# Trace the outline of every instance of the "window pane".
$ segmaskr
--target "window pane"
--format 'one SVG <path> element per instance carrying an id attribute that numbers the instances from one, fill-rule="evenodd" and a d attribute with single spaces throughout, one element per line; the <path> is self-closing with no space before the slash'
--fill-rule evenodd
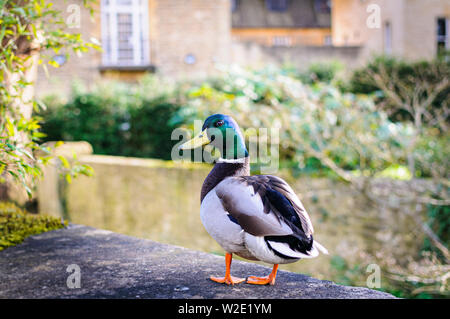
<path id="1" fill-rule="evenodd" d="M 110 61 L 111 59 L 111 34 L 110 29 L 108 26 L 104 31 L 104 37 L 102 45 L 104 49 L 104 52 L 106 61 Z M 104 17 L 105 19 L 105 24 L 103 25 L 109 26 L 110 24 L 110 17 L 109 13 L 106 13 Z"/>
<path id="2" fill-rule="evenodd" d="M 148 47 L 149 43 L 148 34 L 148 27 L 147 23 L 148 19 L 147 12 L 148 0 L 102 0 L 102 39 L 104 48 L 103 61 L 106 65 L 117 65 L 126 66 L 147 64 L 149 60 L 149 53 Z"/>
<path id="3" fill-rule="evenodd" d="M 117 13 L 117 30 L 118 52 L 118 57 L 119 63 L 133 62 L 133 54 L 132 31 L 132 14 L 126 13 Z"/>
<path id="4" fill-rule="evenodd" d="M 116 0 L 116 3 L 119 5 L 130 5 L 132 4 L 132 0 Z"/>
<path id="5" fill-rule="evenodd" d="M 276 36 L 272 38 L 272 45 L 275 46 L 287 46 L 285 47 L 291 46 L 292 42 L 290 37 L 288 36 Z"/>
<path id="6" fill-rule="evenodd" d="M 140 13 L 139 16 L 140 25 L 139 26 L 140 33 L 139 37 L 140 45 L 140 63 L 143 64 L 146 62 L 145 55 L 146 54 L 145 49 L 146 41 L 145 43 L 143 28 L 144 28 L 143 21 L 144 23 L 144 18 L 142 13 Z"/>
<path id="7" fill-rule="evenodd" d="M 235 12 L 237 8 L 238 4 L 238 0 L 231 0 L 231 8 L 232 12 Z"/>
<path id="8" fill-rule="evenodd" d="M 437 43 L 438 53 L 448 48 L 449 46 L 449 42 L 448 44 L 449 38 L 447 20 L 444 18 L 438 18 L 437 21 Z"/>
<path id="9" fill-rule="evenodd" d="M 315 8 L 316 12 L 320 13 L 324 13 L 324 14 L 332 12 L 331 11 L 331 0 L 315 0 Z"/>
<path id="10" fill-rule="evenodd" d="M 437 33 L 441 36 L 446 34 L 446 19 L 442 18 L 437 19 L 438 29 Z"/>
<path id="11" fill-rule="evenodd" d="M 288 0 L 266 0 L 266 5 L 269 10 L 274 11 L 286 11 L 288 6 Z"/>
<path id="12" fill-rule="evenodd" d="M 384 36 L 384 46 L 385 54 L 391 54 L 392 52 L 392 29 L 390 21 L 385 23 Z"/>

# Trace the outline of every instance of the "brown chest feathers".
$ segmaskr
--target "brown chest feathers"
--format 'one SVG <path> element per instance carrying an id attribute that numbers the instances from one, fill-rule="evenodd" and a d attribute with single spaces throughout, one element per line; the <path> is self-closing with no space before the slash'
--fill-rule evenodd
<path id="1" fill-rule="evenodd" d="M 250 176 L 250 164 L 249 157 L 246 157 L 244 161 L 240 163 L 230 163 L 222 162 L 216 163 L 211 171 L 206 178 L 202 186 L 201 193 L 201 202 L 208 193 L 224 179 L 228 177 L 235 176 Z"/>

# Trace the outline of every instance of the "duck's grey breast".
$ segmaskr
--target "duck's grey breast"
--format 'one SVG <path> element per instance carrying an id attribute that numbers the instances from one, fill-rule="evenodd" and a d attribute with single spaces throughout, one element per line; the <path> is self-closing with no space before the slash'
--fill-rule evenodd
<path id="1" fill-rule="evenodd" d="M 219 244 L 224 250 L 230 253 L 234 253 L 241 255 L 245 258 L 252 257 L 250 256 L 246 257 L 248 252 L 245 246 L 244 237 L 244 231 L 236 221 L 230 216 L 224 208 L 214 189 L 212 189 L 204 198 L 201 204 L 200 215 L 201 220 L 206 230 Z"/>

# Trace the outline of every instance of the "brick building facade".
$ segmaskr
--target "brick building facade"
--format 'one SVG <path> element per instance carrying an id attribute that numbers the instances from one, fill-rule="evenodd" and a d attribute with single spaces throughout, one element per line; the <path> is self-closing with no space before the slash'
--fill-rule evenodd
<path id="1" fill-rule="evenodd" d="M 376 54 L 388 54 L 414 60 L 419 59 L 433 59 L 441 49 L 450 49 L 450 0 L 375 0 L 371 1 L 353 0 L 332 0 L 332 35 L 333 45 L 340 47 L 347 46 L 362 46 L 361 59 L 365 60 Z"/>
<path id="2" fill-rule="evenodd" d="M 48 67 L 50 78 L 46 77 L 45 70 L 40 68 L 36 85 L 38 94 L 43 95 L 54 92 L 66 94 L 70 91 L 70 84 L 77 79 L 88 85 L 102 78 L 107 78 L 134 81 L 147 72 L 156 70 L 162 74 L 182 78 L 201 78 L 214 72 L 216 63 L 230 63 L 231 19 L 230 0 L 101 0 L 94 8 L 93 17 L 82 5 L 83 0 L 71 0 L 70 2 L 60 1 L 55 2 L 55 9 L 62 10 L 67 21 L 77 21 L 77 13 L 80 18 L 78 23 L 72 25 L 74 32 L 81 33 L 84 39 L 96 38 L 102 44 L 103 52 L 92 50 L 80 57 L 74 55 L 66 61 L 63 53 L 52 56 L 61 66 L 57 68 Z"/>
<path id="3" fill-rule="evenodd" d="M 64 13 L 68 22 L 73 23 L 73 31 L 81 34 L 86 39 L 95 38 L 102 44 L 103 52 L 91 51 L 81 57 L 73 56 L 66 62 L 63 53 L 52 56 L 62 67 L 55 69 L 49 67 L 50 78 L 46 77 L 44 70 L 40 69 L 36 86 L 39 96 L 55 92 L 65 94 L 70 91 L 70 85 L 76 78 L 88 85 L 104 78 L 134 81 L 144 74 L 157 70 L 160 74 L 177 78 L 202 78 L 215 72 L 216 63 L 227 64 L 231 62 L 248 66 L 261 67 L 269 63 L 280 64 L 287 63 L 302 68 L 313 62 L 340 60 L 350 68 L 360 65 L 376 54 L 389 54 L 411 59 L 432 59 L 440 49 L 450 49 L 450 1 L 446 0 L 277 0 L 98 0 L 92 17 L 82 4 L 84 0 L 55 1 L 55 7 Z"/>

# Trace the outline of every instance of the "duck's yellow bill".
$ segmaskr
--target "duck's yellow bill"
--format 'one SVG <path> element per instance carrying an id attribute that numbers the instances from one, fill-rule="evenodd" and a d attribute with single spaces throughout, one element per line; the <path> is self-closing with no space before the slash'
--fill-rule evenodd
<path id="1" fill-rule="evenodd" d="M 211 142 L 208 137 L 205 129 L 193 138 L 180 146 L 179 145 L 179 149 L 183 150 L 194 149 L 201 146 L 209 144 Z"/>

